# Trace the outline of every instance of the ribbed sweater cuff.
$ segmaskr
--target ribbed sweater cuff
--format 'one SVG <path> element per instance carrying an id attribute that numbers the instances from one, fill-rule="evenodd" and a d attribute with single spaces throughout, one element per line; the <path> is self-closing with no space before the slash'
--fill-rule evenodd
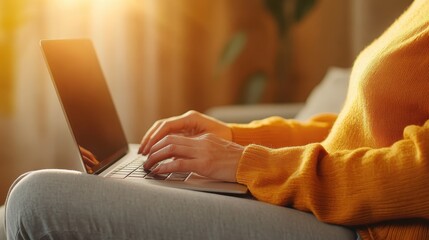
<path id="1" fill-rule="evenodd" d="M 269 152 L 261 146 L 255 145 L 249 145 L 244 151 L 240 160 L 236 175 L 237 181 L 242 184 L 246 185 L 250 185 L 255 179 L 253 174 L 245 174 L 251 172 L 255 173 L 256 172 L 264 172 L 265 170 L 260 167 L 264 165 L 259 162 L 267 160 L 269 156 Z"/>

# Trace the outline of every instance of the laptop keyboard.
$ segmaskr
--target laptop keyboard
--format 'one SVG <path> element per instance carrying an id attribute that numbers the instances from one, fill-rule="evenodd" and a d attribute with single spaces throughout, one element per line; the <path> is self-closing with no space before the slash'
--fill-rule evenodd
<path id="1" fill-rule="evenodd" d="M 165 174 L 154 174 L 150 172 L 150 170 L 143 169 L 144 157 L 139 157 L 134 160 L 130 162 L 120 166 L 107 176 L 107 177 L 119 179 L 130 178 L 140 178 L 156 180 L 180 181 L 185 181 L 189 177 L 190 173 L 181 173 L 177 172 Z M 151 169 L 153 169 L 158 165 L 156 165 Z"/>

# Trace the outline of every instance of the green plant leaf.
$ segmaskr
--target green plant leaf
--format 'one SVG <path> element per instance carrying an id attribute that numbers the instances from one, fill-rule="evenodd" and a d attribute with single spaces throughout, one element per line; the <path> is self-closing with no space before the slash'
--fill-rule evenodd
<path id="1" fill-rule="evenodd" d="M 264 2 L 265 6 L 272 16 L 276 22 L 279 32 L 279 36 L 283 36 L 288 30 L 289 26 L 293 21 L 297 22 L 303 19 L 309 11 L 315 4 L 317 0 L 265 0 Z M 293 3 L 294 7 L 294 11 L 292 13 L 293 16 L 289 16 L 285 15 L 285 3 Z M 292 22 L 287 20 L 288 19 L 292 20 Z"/>
<path id="2" fill-rule="evenodd" d="M 269 12 L 270 12 L 277 24 L 278 29 L 279 31 L 279 35 L 282 36 L 286 31 L 286 17 L 284 11 L 284 0 L 265 0 L 265 6 Z"/>
<path id="3" fill-rule="evenodd" d="M 295 8 L 295 12 L 294 17 L 295 21 L 299 21 L 303 19 L 316 3 L 316 0 L 297 0 L 296 3 Z"/>
<path id="4" fill-rule="evenodd" d="M 218 61 L 217 72 L 218 73 L 222 71 L 234 62 L 242 52 L 247 42 L 247 34 L 243 31 L 237 31 L 231 38 L 225 46 L 220 57 Z"/>

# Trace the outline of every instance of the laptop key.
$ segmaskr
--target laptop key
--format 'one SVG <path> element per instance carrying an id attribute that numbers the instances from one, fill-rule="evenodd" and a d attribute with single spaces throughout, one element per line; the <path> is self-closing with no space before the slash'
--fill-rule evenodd
<path id="1" fill-rule="evenodd" d="M 150 174 L 146 175 L 145 179 L 161 180 L 165 180 L 168 176 L 170 174 L 158 174 L 148 173 Z"/>
<path id="2" fill-rule="evenodd" d="M 130 175 L 126 177 L 127 179 L 130 178 L 137 178 L 141 179 L 145 178 L 145 175 Z"/>
<path id="3" fill-rule="evenodd" d="M 126 177 L 126 175 L 123 175 L 113 174 L 108 176 L 109 178 L 122 179 Z"/>
<path id="4" fill-rule="evenodd" d="M 171 174 L 166 180 L 173 181 L 185 181 L 188 176 L 191 174 L 189 173 L 181 173 L 175 172 Z"/>
<path id="5" fill-rule="evenodd" d="M 127 176 L 130 177 L 138 177 L 142 178 L 146 176 L 148 174 L 144 173 L 138 173 L 134 172 L 129 175 Z"/>

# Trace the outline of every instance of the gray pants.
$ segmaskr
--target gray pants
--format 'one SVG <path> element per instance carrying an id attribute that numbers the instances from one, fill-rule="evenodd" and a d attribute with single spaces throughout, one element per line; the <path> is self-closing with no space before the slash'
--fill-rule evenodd
<path id="1" fill-rule="evenodd" d="M 43 170 L 30 173 L 15 183 L 10 192 L 6 207 L 6 224 L 8 239 L 149 239 L 332 239 L 356 239 L 356 233 L 348 228 L 321 223 L 313 215 L 288 208 L 276 206 L 253 200 L 221 195 L 161 187 L 157 186 L 103 178 L 71 171 L 55 170 Z"/>

